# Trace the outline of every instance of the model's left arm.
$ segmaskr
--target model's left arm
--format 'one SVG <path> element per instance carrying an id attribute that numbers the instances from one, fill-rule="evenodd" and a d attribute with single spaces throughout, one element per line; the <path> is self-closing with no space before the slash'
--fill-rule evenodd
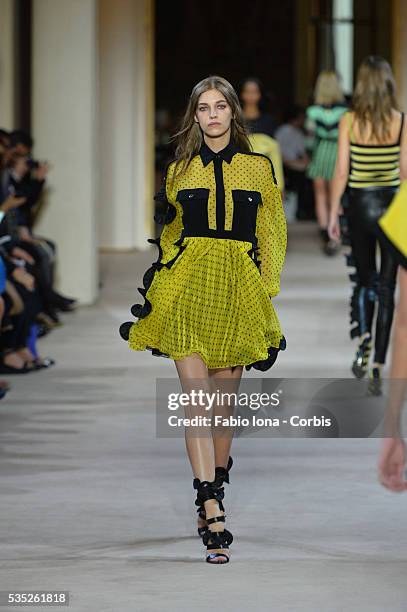
<path id="1" fill-rule="evenodd" d="M 284 263 L 287 243 L 287 225 L 283 207 L 281 193 L 277 185 L 275 178 L 272 164 L 270 160 L 264 158 L 264 168 L 265 178 L 263 182 L 264 188 L 261 189 L 262 203 L 258 206 L 256 225 L 256 234 L 258 242 L 258 252 L 260 263 L 260 272 L 270 297 L 278 295 L 280 288 L 280 277 Z"/>

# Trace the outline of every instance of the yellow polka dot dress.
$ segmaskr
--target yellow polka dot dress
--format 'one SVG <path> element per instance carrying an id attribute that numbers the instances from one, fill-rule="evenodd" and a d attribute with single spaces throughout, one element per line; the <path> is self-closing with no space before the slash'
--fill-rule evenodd
<path id="1" fill-rule="evenodd" d="M 287 230 L 280 192 L 276 184 L 272 164 L 269 158 L 260 154 L 241 152 L 231 140 L 222 151 L 215 153 L 204 142 L 184 173 L 176 169 L 175 161 L 168 166 L 162 190 L 156 197 L 165 203 L 166 211 L 161 220 L 164 226 L 159 239 L 148 239 L 158 247 L 158 258 L 144 274 L 143 285 L 139 290 L 144 299 L 144 304 L 133 304 L 131 311 L 138 321 L 122 323 L 120 333 L 132 350 L 151 350 L 153 354 L 177 360 L 195 353 L 199 354 L 208 368 L 232 368 L 239 365 L 264 371 L 271 367 L 286 344 L 271 298 L 279 294 L 281 273 L 286 252 Z"/>

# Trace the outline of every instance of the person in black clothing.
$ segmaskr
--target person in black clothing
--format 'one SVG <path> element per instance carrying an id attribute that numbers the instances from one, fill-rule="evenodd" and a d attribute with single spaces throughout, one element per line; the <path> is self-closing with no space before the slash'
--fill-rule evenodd
<path id="1" fill-rule="evenodd" d="M 286 109 L 284 120 L 284 124 L 278 127 L 275 134 L 275 138 L 279 142 L 283 159 L 284 174 L 286 189 L 293 192 L 297 193 L 298 199 L 298 204 L 296 216 L 298 220 L 311 220 L 315 219 L 315 212 L 313 188 L 312 181 L 307 177 L 306 172 L 310 159 L 307 152 L 306 143 L 306 137 L 304 128 L 305 114 L 305 109 L 300 105 L 296 104 Z"/>
<path id="2" fill-rule="evenodd" d="M 240 87 L 239 96 L 248 133 L 261 133 L 273 137 L 277 125 L 275 120 L 266 110 L 266 99 L 261 81 L 255 77 L 251 77 L 244 80 Z"/>
<path id="3" fill-rule="evenodd" d="M 33 231 L 33 220 L 32 211 L 42 193 L 49 168 L 48 163 L 40 163 L 30 158 L 33 141 L 29 135 L 22 131 L 11 132 L 6 167 L 3 172 L 2 181 L 3 191 L 12 192 L 25 197 L 26 201 L 18 210 L 8 214 L 0 225 L 0 235 L 5 233 L 11 235 L 14 241 L 13 246 L 20 249 L 19 256 L 26 260 L 28 264 L 36 264 L 36 279 L 42 294 L 44 307 L 41 316 L 43 323 L 48 326 L 60 323 L 56 310 L 69 311 L 74 309 L 76 300 L 64 296 L 53 289 L 56 254 L 56 244 L 49 239 L 35 235 Z"/>
<path id="4" fill-rule="evenodd" d="M 54 363 L 52 359 L 39 357 L 36 347 L 36 341 L 39 336 L 43 335 L 58 323 L 57 310 L 73 310 L 75 301 L 59 294 L 53 288 L 53 263 L 55 252 L 54 242 L 33 235 L 31 208 L 37 203 L 43 189 L 49 165 L 36 162 L 30 157 L 32 142 L 30 136 L 22 132 L 15 132 L 9 135 L 3 130 L 0 134 L 0 255 L 3 273 L 5 276 L 0 297 L 0 373 L 20 374 L 50 366 Z M 0 397 L 2 392 L 0 384 Z"/>
<path id="5" fill-rule="evenodd" d="M 52 360 L 48 359 L 44 360 L 40 359 L 36 351 L 35 342 L 38 330 L 35 324 L 38 315 L 42 309 L 42 302 L 41 293 L 35 279 L 37 271 L 34 260 L 27 261 L 27 253 L 20 248 L 17 240 L 7 233 L 7 219 L 11 219 L 16 215 L 18 208 L 26 204 L 27 198 L 20 194 L 16 196 L 10 181 L 16 177 L 14 170 L 12 156 L 3 155 L 0 159 L 0 225 L 3 231 L 0 237 L 0 256 L 3 279 L 0 298 L 0 373 L 20 374 L 52 365 Z M 7 159 L 7 174 L 2 162 Z M 4 146 L 0 151 L 0 156 L 3 152 Z M 4 190 L 8 182 L 8 190 Z"/>

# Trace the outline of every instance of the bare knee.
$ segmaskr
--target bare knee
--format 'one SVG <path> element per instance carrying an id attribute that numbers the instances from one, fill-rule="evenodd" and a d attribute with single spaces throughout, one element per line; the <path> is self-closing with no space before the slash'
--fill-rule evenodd
<path id="1" fill-rule="evenodd" d="M 193 353 L 181 359 L 175 360 L 175 364 L 180 378 L 182 383 L 182 379 L 208 379 L 208 369 L 201 355 L 197 353 Z"/>
<path id="2" fill-rule="evenodd" d="M 320 195 L 326 195 L 327 193 L 327 185 L 325 180 L 321 178 L 315 178 L 313 184 L 314 184 L 314 188 L 315 194 Z"/>

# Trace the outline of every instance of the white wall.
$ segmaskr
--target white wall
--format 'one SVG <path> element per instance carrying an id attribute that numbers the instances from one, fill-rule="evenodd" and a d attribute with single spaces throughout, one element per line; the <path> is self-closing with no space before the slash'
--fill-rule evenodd
<path id="1" fill-rule="evenodd" d="M 96 190 L 97 178 L 96 169 L 97 159 L 96 154 L 97 34 L 96 27 L 97 21 L 96 0 L 33 0 L 33 86 L 32 132 L 35 137 L 35 154 L 37 158 L 50 160 L 53 166 L 49 176 L 49 192 L 46 209 L 36 228 L 36 232 L 55 240 L 58 248 L 58 289 L 64 293 L 79 298 L 82 303 L 91 303 L 97 295 L 98 273 L 96 224 Z"/>

